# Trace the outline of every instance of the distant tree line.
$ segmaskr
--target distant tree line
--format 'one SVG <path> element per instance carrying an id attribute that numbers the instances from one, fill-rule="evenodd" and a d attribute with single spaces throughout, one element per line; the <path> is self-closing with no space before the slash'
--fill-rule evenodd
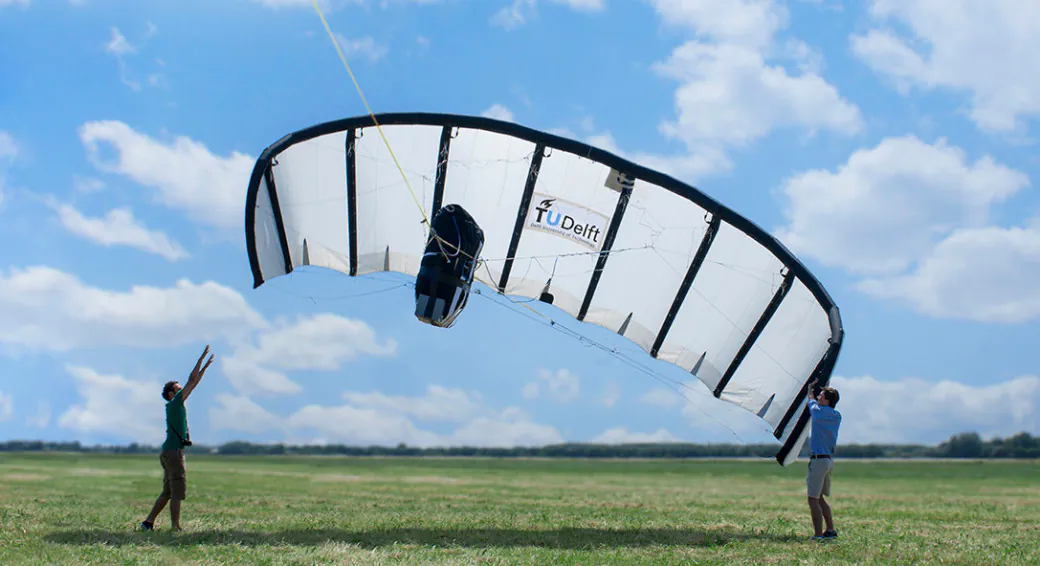
<path id="1" fill-rule="evenodd" d="M 400 444 L 394 447 L 378 446 L 258 444 L 240 441 L 234 441 L 215 446 L 195 445 L 189 448 L 190 452 L 223 455 L 324 455 L 369 456 L 494 457 L 502 458 L 521 457 L 564 458 L 678 458 L 773 457 L 778 449 L 775 444 L 747 444 L 640 443 L 630 444 L 568 443 L 533 447 L 498 448 L 468 447 L 419 448 Z M 1004 458 L 1027 459 L 1040 457 L 1040 438 L 1023 432 L 1007 438 L 982 439 L 976 432 L 959 433 L 937 445 L 883 444 L 838 444 L 838 457 L 863 459 L 876 458 Z M 0 442 L 0 452 L 66 452 L 138 454 L 158 452 L 159 447 L 134 443 L 124 446 L 84 446 L 78 442 L 12 441 Z M 808 456 L 808 442 L 801 453 Z"/>

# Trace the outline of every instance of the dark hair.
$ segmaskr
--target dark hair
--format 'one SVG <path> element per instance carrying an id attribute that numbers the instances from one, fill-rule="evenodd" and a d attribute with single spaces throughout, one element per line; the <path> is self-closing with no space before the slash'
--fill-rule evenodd
<path id="1" fill-rule="evenodd" d="M 839 394 L 837 390 L 830 386 L 823 388 L 822 391 L 829 403 L 832 408 L 836 406 L 839 400 Z"/>
<path id="2" fill-rule="evenodd" d="M 163 399 L 169 400 L 168 396 L 172 391 L 175 384 L 177 384 L 177 381 L 169 381 L 165 383 L 162 391 L 162 395 Z"/>

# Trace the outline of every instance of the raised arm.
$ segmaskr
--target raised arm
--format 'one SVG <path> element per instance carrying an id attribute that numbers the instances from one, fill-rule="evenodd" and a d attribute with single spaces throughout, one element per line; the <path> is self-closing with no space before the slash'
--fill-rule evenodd
<path id="1" fill-rule="evenodd" d="M 808 385 L 807 392 L 808 406 L 811 412 L 812 411 L 819 409 L 818 401 L 816 396 L 814 396 L 813 392 L 817 382 L 815 379 Z"/>
<path id="2" fill-rule="evenodd" d="M 203 362 L 211 347 L 207 345 L 204 351 L 196 363 L 182 392 L 182 401 L 186 401 L 189 396 L 201 380 L 205 372 L 214 359 L 212 354 L 203 366 Z"/>

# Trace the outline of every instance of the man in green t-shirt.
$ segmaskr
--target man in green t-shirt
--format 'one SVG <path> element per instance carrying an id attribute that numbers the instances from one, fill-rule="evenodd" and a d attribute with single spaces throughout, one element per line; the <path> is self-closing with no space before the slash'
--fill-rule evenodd
<path id="1" fill-rule="evenodd" d="M 184 453 L 184 447 L 191 446 L 184 403 L 201 380 L 205 372 L 213 360 L 213 355 L 202 365 L 210 349 L 208 344 L 192 370 L 186 385 L 182 388 L 178 381 L 169 381 L 163 386 L 162 395 L 167 402 L 165 410 L 166 415 L 167 435 L 160 454 L 160 462 L 164 472 L 163 489 L 146 520 L 141 523 L 143 530 L 152 530 L 155 520 L 166 504 L 170 503 L 171 527 L 175 530 L 180 530 L 180 502 L 186 498 L 186 471 Z"/>

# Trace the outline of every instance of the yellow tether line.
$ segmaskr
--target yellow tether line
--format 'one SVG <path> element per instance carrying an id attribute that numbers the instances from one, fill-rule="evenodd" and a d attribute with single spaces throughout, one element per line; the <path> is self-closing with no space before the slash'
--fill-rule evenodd
<path id="1" fill-rule="evenodd" d="M 312 0 L 313 5 L 335 47 L 338 54 L 353 82 L 369 114 L 373 121 L 404 181 L 414 201 L 423 217 L 425 223 L 432 228 L 425 210 L 420 203 L 390 145 L 367 101 L 339 46 L 337 41 L 326 20 L 318 4 L 317 0 Z"/>
<path id="2" fill-rule="evenodd" d="M 425 211 L 420 203 L 390 145 L 367 101 L 338 44 L 318 4 L 317 0 L 312 0 L 313 5 L 335 47 L 338 54 L 353 82 L 366 108 L 394 161 L 412 197 L 424 218 L 424 222 L 433 230 Z M 523 303 L 517 303 L 544 318 L 550 319 L 542 313 Z M 438 240 L 446 244 L 439 236 L 434 235 Z"/>

